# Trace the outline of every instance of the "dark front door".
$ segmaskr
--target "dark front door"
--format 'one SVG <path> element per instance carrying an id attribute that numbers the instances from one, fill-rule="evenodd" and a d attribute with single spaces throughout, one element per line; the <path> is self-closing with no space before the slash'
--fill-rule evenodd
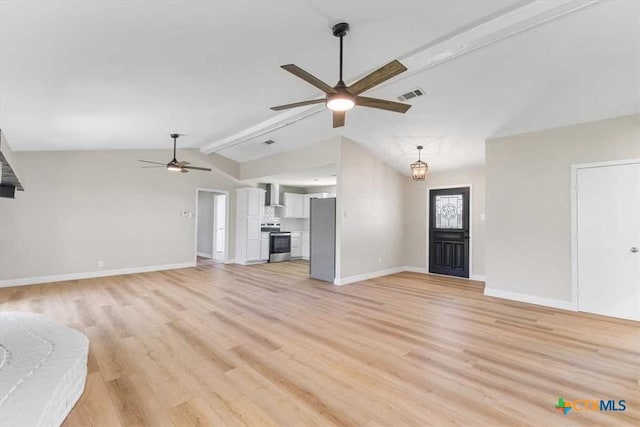
<path id="1" fill-rule="evenodd" d="M 435 273 L 469 278 L 469 244 L 470 240 L 469 227 L 469 187 L 448 189 L 430 190 L 429 247 L 429 272 Z"/>

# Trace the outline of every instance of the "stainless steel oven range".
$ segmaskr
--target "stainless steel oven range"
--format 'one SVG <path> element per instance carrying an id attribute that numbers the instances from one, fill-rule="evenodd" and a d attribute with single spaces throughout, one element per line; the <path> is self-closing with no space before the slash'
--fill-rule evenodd
<path id="1" fill-rule="evenodd" d="M 269 262 L 277 262 L 290 260 L 291 256 L 291 232 L 279 232 L 271 232 L 269 239 Z"/>

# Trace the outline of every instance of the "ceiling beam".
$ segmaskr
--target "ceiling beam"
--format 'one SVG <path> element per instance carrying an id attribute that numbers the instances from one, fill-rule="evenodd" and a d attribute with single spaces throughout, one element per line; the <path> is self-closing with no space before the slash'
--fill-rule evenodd
<path id="1" fill-rule="evenodd" d="M 409 70 L 377 87 L 383 87 L 444 63 L 466 54 L 540 25 L 557 18 L 580 10 L 597 3 L 602 0 L 560 0 L 556 1 L 536 0 L 503 10 L 500 14 L 491 16 L 484 20 L 478 21 L 474 25 L 452 33 L 398 58 Z M 200 150 L 205 153 L 214 153 L 249 141 L 300 121 L 325 109 L 323 104 L 306 107 L 302 107 L 276 114 L 271 118 L 224 138 L 206 143 Z M 355 81 L 369 73 L 369 70 L 353 80 Z M 325 94 L 318 94 L 308 99 L 314 99 Z"/>

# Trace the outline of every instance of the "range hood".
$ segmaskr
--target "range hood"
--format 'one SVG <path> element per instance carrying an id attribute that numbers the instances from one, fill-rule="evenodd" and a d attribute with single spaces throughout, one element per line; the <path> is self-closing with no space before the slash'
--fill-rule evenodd
<path id="1" fill-rule="evenodd" d="M 280 188 L 279 184 L 269 183 L 271 184 L 266 184 L 265 202 L 265 206 L 272 207 L 284 207 L 281 198 Z"/>

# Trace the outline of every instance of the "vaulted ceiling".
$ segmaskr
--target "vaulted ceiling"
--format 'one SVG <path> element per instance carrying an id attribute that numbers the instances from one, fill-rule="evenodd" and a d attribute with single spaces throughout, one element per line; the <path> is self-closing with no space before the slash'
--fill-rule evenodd
<path id="1" fill-rule="evenodd" d="M 212 1 L 62 2 L 58 1 L 0 2 L 0 125 L 15 150 L 133 149 L 170 147 L 169 132 L 188 133 L 180 142 L 242 162 L 309 144 L 339 133 L 365 144 L 402 171 L 416 157 L 415 145 L 422 144 L 432 171 L 483 163 L 485 138 L 640 112 L 640 3 L 633 1 L 601 2 L 561 1 L 570 13 L 526 27 L 477 48 L 427 66 L 418 60 L 424 52 L 438 53 L 438 48 L 463 49 L 453 41 L 475 42 L 492 26 L 506 29 L 507 19 L 529 22 L 524 14 L 542 2 L 490 1 L 443 1 L 367 2 L 345 1 Z M 412 109 L 405 115 L 360 108 L 348 113 L 346 127 L 334 130 L 327 111 L 309 111 L 307 118 L 281 116 L 270 110 L 271 106 L 315 97 L 317 90 L 279 68 L 281 64 L 294 63 L 333 85 L 337 79 L 337 40 L 330 33 L 331 26 L 342 19 L 351 23 L 352 31 L 345 40 L 345 80 L 351 81 L 396 57 L 407 62 L 410 72 L 369 94 L 390 99 L 419 86 L 427 95 L 410 101 Z M 265 139 L 274 139 L 277 144 L 263 145 Z"/>

